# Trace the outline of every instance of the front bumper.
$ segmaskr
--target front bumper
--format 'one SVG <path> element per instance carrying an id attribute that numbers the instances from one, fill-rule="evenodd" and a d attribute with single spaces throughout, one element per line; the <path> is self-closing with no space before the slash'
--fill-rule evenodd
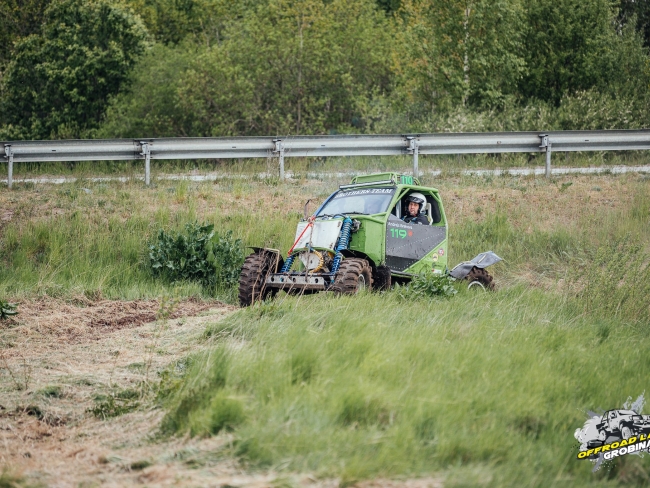
<path id="1" fill-rule="evenodd" d="M 266 287 L 282 290 L 296 289 L 309 290 L 325 290 L 331 285 L 331 275 L 318 273 L 309 274 L 301 273 L 275 273 L 267 276 L 266 281 Z"/>

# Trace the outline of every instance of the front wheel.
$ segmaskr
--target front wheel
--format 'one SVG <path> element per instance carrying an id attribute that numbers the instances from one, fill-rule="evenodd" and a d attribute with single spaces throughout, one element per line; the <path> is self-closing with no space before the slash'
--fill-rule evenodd
<path id="1" fill-rule="evenodd" d="M 343 260 L 336 275 L 335 281 L 330 290 L 341 294 L 347 294 L 352 295 L 364 290 L 371 291 L 373 282 L 372 275 L 372 270 L 367 260 L 356 258 L 348 258 Z"/>
<path id="2" fill-rule="evenodd" d="M 255 253 L 248 256 L 245 260 L 241 271 L 239 283 L 239 299 L 241 306 L 245 307 L 253 304 L 254 302 L 263 300 L 269 296 L 276 293 L 276 290 L 266 287 L 266 278 L 268 274 L 274 272 L 271 270 L 272 260 L 272 256 L 267 253 Z"/>

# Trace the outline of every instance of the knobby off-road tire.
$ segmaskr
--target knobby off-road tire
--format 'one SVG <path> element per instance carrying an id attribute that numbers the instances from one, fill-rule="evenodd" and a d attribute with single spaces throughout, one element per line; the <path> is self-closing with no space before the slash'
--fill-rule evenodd
<path id="1" fill-rule="evenodd" d="M 335 281 L 330 290 L 336 293 L 343 294 L 355 294 L 364 289 L 371 291 L 373 282 L 372 275 L 372 270 L 367 260 L 356 258 L 345 258 L 342 262 L 336 275 Z"/>
<path id="2" fill-rule="evenodd" d="M 493 277 L 483 268 L 473 267 L 472 269 L 466 277 L 466 280 L 469 282 L 468 287 L 472 287 L 472 284 L 476 282 L 480 283 L 484 289 L 489 290 L 494 290 L 495 286 L 493 281 Z"/>
<path id="3" fill-rule="evenodd" d="M 256 301 L 260 301 L 276 293 L 276 290 L 272 289 L 266 287 L 266 278 L 268 274 L 272 272 L 271 268 L 273 256 L 267 253 L 255 253 L 248 256 L 245 260 L 241 271 L 239 283 L 239 303 L 244 307 L 252 305 Z"/>
<path id="4" fill-rule="evenodd" d="M 390 270 L 386 265 L 377 267 L 373 276 L 373 289 L 381 291 L 390 290 L 392 283 L 392 279 Z"/>

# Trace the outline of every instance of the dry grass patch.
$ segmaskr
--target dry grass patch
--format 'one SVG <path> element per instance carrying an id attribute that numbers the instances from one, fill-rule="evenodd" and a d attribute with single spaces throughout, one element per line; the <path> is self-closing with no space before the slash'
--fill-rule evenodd
<path id="1" fill-rule="evenodd" d="M 484 179 L 454 178 L 439 184 L 447 216 L 452 224 L 467 221 L 481 222 L 486 215 L 505 211 L 510 222 L 521 230 L 530 232 L 534 229 L 546 231 L 562 226 L 568 226 L 579 223 L 583 219 L 593 215 L 600 215 L 614 208 L 624 208 L 632 202 L 634 195 L 630 190 L 630 184 L 638 181 L 637 175 L 603 176 L 581 175 L 571 175 L 552 179 L 524 177 L 504 177 L 495 179 L 487 186 Z"/>
<path id="2" fill-rule="evenodd" d="M 91 300 L 82 295 L 69 300 L 54 299 L 47 297 L 23 301 L 18 304 L 20 313 L 1 326 L 13 328 L 17 333 L 36 332 L 40 334 L 53 336 L 54 340 L 79 341 L 91 338 L 98 339 L 103 334 L 119 329 L 136 327 L 157 320 L 161 312 L 159 300 L 135 300 L 131 301 L 109 300 Z M 186 299 L 175 305 L 168 318 L 173 319 L 196 315 L 201 312 L 217 307 L 226 307 L 218 301 L 206 301 L 195 299 Z"/>
<path id="3" fill-rule="evenodd" d="M 14 323 L 0 329 L 0 341 L 3 345 L 0 367 L 0 466 L 7 466 L 30 481 L 61 486 L 77 486 L 81 483 L 97 483 L 108 486 L 121 486 L 142 482 L 172 485 L 180 480 L 196 480 L 193 474 L 186 476 L 181 471 L 191 469 L 175 457 L 177 451 L 195 453 L 188 457 L 208 457 L 225 474 L 235 469 L 211 457 L 216 445 L 228 440 L 218 439 L 205 443 L 178 439 L 167 442 L 153 443 L 162 412 L 144 389 L 159 381 L 158 373 L 203 347 L 202 335 L 206 325 L 220 320 L 235 308 L 218 303 L 189 300 L 179 302 L 168 320 L 155 321 L 160 305 L 157 301 L 92 301 L 80 298 L 76 303 L 43 299 L 21 303 L 20 314 Z M 130 412 L 103 420 L 91 412 L 104 397 L 125 393 L 142 395 L 137 407 Z"/>

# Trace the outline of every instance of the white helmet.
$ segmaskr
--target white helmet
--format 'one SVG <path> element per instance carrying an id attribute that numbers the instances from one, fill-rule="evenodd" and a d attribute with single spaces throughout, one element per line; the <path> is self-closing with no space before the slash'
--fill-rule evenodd
<path id="1" fill-rule="evenodd" d="M 405 202 L 413 202 L 418 204 L 419 206 L 419 212 L 422 212 L 424 208 L 425 202 L 426 204 L 426 199 L 424 195 L 418 192 L 415 192 L 410 194 L 405 198 Z"/>

